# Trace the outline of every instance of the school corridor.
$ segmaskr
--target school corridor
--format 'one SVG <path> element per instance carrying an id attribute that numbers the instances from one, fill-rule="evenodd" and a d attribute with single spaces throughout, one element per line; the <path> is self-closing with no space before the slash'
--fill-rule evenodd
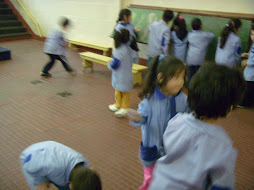
<path id="1" fill-rule="evenodd" d="M 44 64 L 48 61 L 48 57 L 43 53 L 43 42 L 31 39 L 16 41 L 2 42 L 0 46 L 10 49 L 12 53 L 12 60 L 0 62 L 0 178 L 0 190 L 24 190 L 28 189 L 19 164 L 19 155 L 23 149 L 36 142 L 51 140 L 59 142 L 72 148 L 83 154 L 88 160 L 94 169 L 100 174 L 104 190 L 135 190 L 141 185 L 143 177 L 143 169 L 140 163 L 138 155 L 141 136 L 140 129 L 129 125 L 128 120 L 116 118 L 107 106 L 114 102 L 114 91 L 111 85 L 111 73 L 104 65 L 94 64 L 94 73 L 82 73 L 82 61 L 77 51 L 69 50 L 68 56 L 70 63 L 78 72 L 77 77 L 67 74 L 59 61 L 51 71 L 53 78 L 43 79 L 38 75 Z M 238 155 L 235 173 L 236 179 L 236 190 L 254 190 L 254 109 L 242 109 L 236 108 L 226 120 L 220 120 L 219 124 L 225 128 L 238 150 Z M 136 87 L 131 93 L 131 107 L 136 109 L 140 100 L 137 96 L 140 88 Z"/>

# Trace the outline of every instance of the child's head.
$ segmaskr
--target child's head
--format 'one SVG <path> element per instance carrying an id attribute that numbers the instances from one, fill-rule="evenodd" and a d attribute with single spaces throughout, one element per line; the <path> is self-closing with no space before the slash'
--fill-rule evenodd
<path id="1" fill-rule="evenodd" d="M 174 16 L 173 12 L 172 11 L 167 9 L 167 11 L 166 9 L 163 13 L 162 19 L 167 23 L 169 23 L 172 19 Z"/>
<path id="2" fill-rule="evenodd" d="M 223 48 L 230 33 L 231 32 L 237 33 L 239 29 L 241 26 L 241 21 L 238 19 L 233 19 L 231 20 L 230 20 L 228 24 L 226 24 L 221 34 L 221 41 L 220 48 Z"/>
<path id="3" fill-rule="evenodd" d="M 130 23 L 132 19 L 131 11 L 128 9 L 122 9 L 119 14 L 119 16 L 117 22 L 120 21 L 126 23 Z"/>
<path id="4" fill-rule="evenodd" d="M 70 178 L 70 185 L 69 185 L 71 190 L 101 190 L 102 188 L 102 187 L 99 175 L 97 173 L 90 169 L 84 166 L 78 166 L 80 167 L 76 167 L 71 171 Z"/>
<path id="5" fill-rule="evenodd" d="M 127 43 L 129 40 L 129 31 L 126 29 L 121 29 L 120 31 L 116 31 L 114 35 L 114 38 L 115 48 L 119 48 L 117 47 L 121 46 L 121 44 Z"/>
<path id="6" fill-rule="evenodd" d="M 67 29 L 67 28 L 70 24 L 70 20 L 68 18 L 64 17 L 60 19 L 60 25 L 63 29 Z"/>
<path id="7" fill-rule="evenodd" d="M 244 92 L 245 88 L 245 81 L 242 75 L 239 70 L 229 68 L 225 66 L 221 66 L 214 64 L 206 64 L 199 69 L 199 70 L 192 78 L 189 85 L 188 100 L 189 107 L 195 112 L 197 118 L 202 119 L 216 119 L 220 117 L 225 117 L 232 110 L 233 106 L 237 105 L 240 101 Z"/>
<path id="8" fill-rule="evenodd" d="M 158 56 L 153 59 L 150 67 L 147 74 L 142 91 L 140 92 L 139 97 L 144 98 L 150 98 L 153 93 L 156 86 L 161 90 L 161 92 L 168 96 L 172 96 L 175 95 L 183 88 L 185 79 L 186 71 L 186 67 L 183 62 L 178 59 L 174 57 L 168 56 L 164 58 L 161 57 L 163 56 Z"/>
<path id="9" fill-rule="evenodd" d="M 199 18 L 195 18 L 194 20 L 193 18 L 192 25 L 192 29 L 195 30 L 201 30 L 202 26 L 202 23 L 200 19 Z"/>
<path id="10" fill-rule="evenodd" d="M 177 37 L 181 40 L 182 40 L 186 37 L 188 32 L 186 28 L 186 23 L 184 19 L 184 17 L 180 16 L 179 16 L 174 20 L 173 29 L 174 31 L 175 29 Z"/>
<path id="11" fill-rule="evenodd" d="M 254 23 L 252 23 L 251 28 L 251 33 L 250 36 L 253 43 L 254 41 Z"/>

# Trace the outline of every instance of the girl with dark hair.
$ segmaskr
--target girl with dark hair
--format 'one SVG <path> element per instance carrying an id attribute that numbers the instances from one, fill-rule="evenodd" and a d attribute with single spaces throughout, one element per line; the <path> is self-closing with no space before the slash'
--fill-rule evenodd
<path id="1" fill-rule="evenodd" d="M 115 48 L 113 52 L 113 61 L 108 63 L 108 68 L 113 71 L 112 72 L 112 85 L 115 90 L 115 103 L 110 105 L 109 104 L 109 109 L 114 112 L 117 117 L 122 117 L 127 114 L 127 109 L 130 108 L 130 92 L 133 87 L 132 63 L 131 53 L 131 49 L 127 43 L 128 43 L 129 39 L 129 31 L 126 29 L 121 29 L 120 31 L 116 31 L 114 36 Z"/>
<path id="2" fill-rule="evenodd" d="M 184 62 L 185 62 L 187 50 L 187 38 L 188 32 L 186 28 L 186 24 L 183 16 L 178 16 L 174 21 L 172 28 L 171 39 L 173 45 L 172 48 L 172 54 L 177 58 Z"/>
<path id="3" fill-rule="evenodd" d="M 238 19 L 233 19 L 227 24 L 226 24 L 222 32 L 220 37 L 218 39 L 217 47 L 216 51 L 215 60 L 216 64 L 229 66 L 230 67 L 234 67 L 238 64 L 240 64 L 241 50 L 241 39 L 236 35 L 239 30 L 241 26 L 241 21 Z"/>
<path id="4" fill-rule="evenodd" d="M 159 158 L 164 155 L 164 150 L 162 138 L 167 125 L 168 121 L 178 113 L 187 111 L 187 96 L 181 91 L 184 85 L 184 81 L 186 72 L 186 68 L 183 62 L 174 57 L 165 57 L 162 55 L 155 57 L 152 61 L 152 63 L 148 71 L 145 81 L 145 85 L 139 95 L 144 100 L 139 105 L 138 111 L 133 110 L 129 110 L 127 117 L 130 119 L 130 124 L 136 127 L 141 126 L 142 135 L 142 139 L 140 147 L 141 160 L 144 167 L 144 179 L 143 184 L 138 190 L 144 190 L 148 189 L 150 182 L 155 162 Z"/>
<path id="5" fill-rule="evenodd" d="M 172 119 L 168 123 L 163 139 L 166 155 L 160 158 L 156 163 L 152 181 L 149 190 L 167 190 L 171 189 L 178 190 L 209 190 L 233 190 L 235 182 L 234 177 L 234 172 L 237 156 L 237 152 L 230 138 L 224 129 L 217 125 L 220 118 L 225 118 L 240 101 L 244 91 L 245 83 L 243 76 L 238 70 L 227 67 L 214 64 L 204 64 L 193 77 L 189 85 L 188 102 L 190 109 L 194 112 L 190 113 L 179 113 Z"/>
<path id="6" fill-rule="evenodd" d="M 117 21 L 117 24 L 114 29 L 116 33 L 116 31 L 120 31 L 121 29 L 125 29 L 129 30 L 130 36 L 128 44 L 132 49 L 131 56 L 133 59 L 133 61 L 131 62 L 138 64 L 139 62 L 138 51 L 139 51 L 136 40 L 137 36 L 140 31 L 139 29 L 135 29 L 132 23 L 131 24 L 132 18 L 131 11 L 128 9 L 122 9 L 119 14 L 119 17 Z"/>

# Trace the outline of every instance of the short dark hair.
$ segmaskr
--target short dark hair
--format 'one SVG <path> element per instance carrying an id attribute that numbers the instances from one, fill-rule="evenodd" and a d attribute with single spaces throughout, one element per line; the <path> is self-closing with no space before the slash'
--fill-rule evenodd
<path id="1" fill-rule="evenodd" d="M 60 23 L 61 26 L 65 26 L 65 27 L 69 25 L 70 25 L 70 20 L 68 18 L 64 17 L 62 17 Z"/>
<path id="2" fill-rule="evenodd" d="M 101 181 L 99 175 L 94 171 L 84 166 L 78 166 L 80 167 L 76 167 L 71 171 L 70 178 L 70 182 L 72 186 L 73 190 L 101 190 L 102 188 Z"/>
<path id="3" fill-rule="evenodd" d="M 251 25 L 251 30 L 254 30 L 254 21 Z"/>
<path id="4" fill-rule="evenodd" d="M 126 29 L 122 29 L 119 31 L 115 31 L 114 38 L 115 48 L 118 48 L 121 44 L 126 43 L 128 42 L 130 37 L 129 37 L 130 35 L 128 30 Z"/>
<path id="5" fill-rule="evenodd" d="M 167 10 L 164 11 L 163 16 L 164 17 L 162 17 L 165 22 L 171 21 L 174 16 L 173 11 L 167 9 Z"/>
<path id="6" fill-rule="evenodd" d="M 194 18 L 192 21 L 192 29 L 195 30 L 200 30 L 201 28 L 202 23 L 200 19 L 198 18 Z"/>
<path id="7" fill-rule="evenodd" d="M 240 102 L 245 90 L 246 83 L 241 72 L 235 69 L 224 66 L 213 64 L 204 64 L 199 70 L 192 78 L 189 85 L 188 100 L 189 107 L 194 111 L 198 119 L 207 118 L 214 118 L 225 117 L 228 113 L 231 107 L 236 105 Z"/>

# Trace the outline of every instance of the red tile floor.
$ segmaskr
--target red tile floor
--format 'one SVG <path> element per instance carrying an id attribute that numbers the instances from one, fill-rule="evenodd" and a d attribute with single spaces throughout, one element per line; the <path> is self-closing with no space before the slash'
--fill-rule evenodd
<path id="1" fill-rule="evenodd" d="M 19 190 L 28 189 L 20 168 L 18 158 L 21 151 L 28 146 L 39 141 L 52 140 L 65 144 L 82 153 L 99 173 L 103 183 L 103 190 L 128 190 L 137 189 L 142 182 L 143 172 L 138 156 L 139 144 L 141 137 L 139 128 L 131 127 L 126 119 L 118 119 L 108 109 L 108 105 L 114 102 L 114 91 L 111 85 L 110 73 L 105 66 L 94 64 L 95 73 L 82 73 L 82 61 L 77 52 L 70 50 L 68 57 L 72 66 L 79 71 L 77 76 L 71 76 L 65 72 L 61 64 L 57 63 L 51 72 L 53 77 L 49 79 L 42 79 L 39 75 L 40 70 L 48 60 L 47 56 L 43 54 L 43 42 L 32 40 L 19 40 L 21 41 L 3 42 L 0 46 L 10 49 L 12 53 L 12 60 L 0 62 L 0 144 L 0 190 Z M 239 152 L 235 173 L 236 177 L 236 188 L 240 190 L 254 190 L 254 109 L 237 109 L 226 119 L 218 122 L 227 130 Z M 131 107 L 136 109 L 139 102 L 137 95 L 139 88 L 135 88 L 131 94 Z M 66 97 L 62 97 L 56 94 L 65 91 L 69 92 L 73 95 Z"/>

